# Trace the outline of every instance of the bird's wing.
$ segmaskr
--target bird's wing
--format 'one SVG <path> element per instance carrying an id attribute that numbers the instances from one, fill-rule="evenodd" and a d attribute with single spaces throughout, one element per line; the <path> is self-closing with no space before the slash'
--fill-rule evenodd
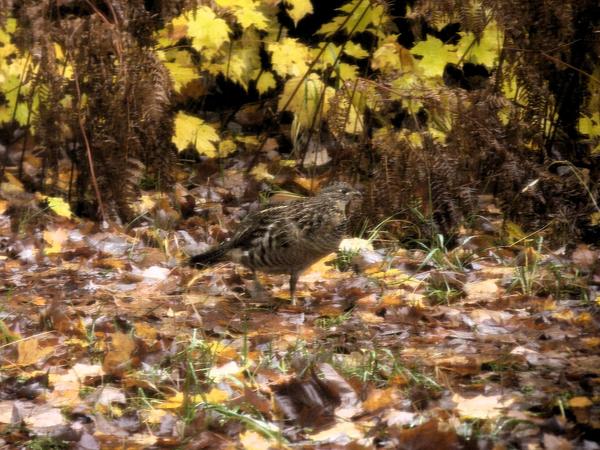
<path id="1" fill-rule="evenodd" d="M 269 208 L 250 214 L 242 221 L 238 230 L 228 243 L 228 248 L 239 248 L 246 249 L 254 246 L 257 240 L 273 238 L 277 235 L 285 235 L 289 227 L 287 223 L 286 216 L 290 213 L 290 208 L 294 205 L 282 205 Z"/>

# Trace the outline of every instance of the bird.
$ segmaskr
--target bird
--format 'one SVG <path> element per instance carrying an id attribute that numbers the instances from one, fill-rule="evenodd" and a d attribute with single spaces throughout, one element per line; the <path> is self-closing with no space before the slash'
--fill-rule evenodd
<path id="1" fill-rule="evenodd" d="M 189 264 L 197 268 L 204 268 L 221 261 L 233 261 L 249 268 L 252 272 L 257 289 L 261 288 L 255 272 L 259 271 L 272 274 L 289 274 L 290 294 L 292 305 L 296 304 L 296 286 L 300 273 L 319 259 L 337 249 L 346 232 L 351 210 L 362 197 L 361 192 L 345 182 L 335 182 L 324 188 L 316 196 L 304 198 L 282 205 L 274 206 L 249 214 L 243 219 L 238 228 L 230 239 L 202 253 L 192 256 L 189 260 Z"/>

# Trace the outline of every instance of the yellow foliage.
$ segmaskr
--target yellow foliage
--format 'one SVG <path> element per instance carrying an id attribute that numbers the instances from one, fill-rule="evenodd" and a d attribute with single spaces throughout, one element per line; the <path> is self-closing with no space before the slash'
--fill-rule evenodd
<path id="1" fill-rule="evenodd" d="M 427 39 L 420 42 L 411 49 L 411 53 L 423 57 L 419 60 L 415 60 L 415 65 L 422 74 L 426 77 L 442 77 L 444 69 L 447 63 L 458 63 L 458 57 L 455 46 L 445 44 L 440 40 L 430 35 Z"/>
<path id="2" fill-rule="evenodd" d="M 310 59 L 310 55 L 308 47 L 294 39 L 285 37 L 279 42 L 272 42 L 267 45 L 268 52 L 271 53 L 271 60 L 274 71 L 281 76 L 284 77 L 288 75 L 297 77 L 304 74 L 308 69 L 308 63 Z"/>
<path id="3" fill-rule="evenodd" d="M 396 36 L 391 36 L 387 39 L 386 39 L 374 53 L 371 63 L 372 68 L 376 70 L 402 71 L 407 72 L 412 71 L 414 65 L 412 56 L 409 51 L 396 42 Z"/>
<path id="4" fill-rule="evenodd" d="M 272 72 L 268 71 L 265 71 L 261 73 L 256 81 L 256 88 L 261 95 L 272 89 L 276 88 L 276 81 L 274 76 Z"/>
<path id="5" fill-rule="evenodd" d="M 295 118 L 300 125 L 308 127 L 319 122 L 322 115 L 327 113 L 329 106 L 329 100 L 336 92 L 330 87 L 326 87 L 317 74 L 313 73 L 304 79 L 297 77 L 290 79 L 286 83 L 278 105 L 279 110 L 286 110 L 294 112 Z M 322 102 L 321 95 L 326 95 Z M 315 120 L 315 115 L 318 115 L 317 120 Z"/>
<path id="6" fill-rule="evenodd" d="M 486 27 L 480 39 L 477 41 L 473 33 L 460 33 L 462 37 L 458 46 L 458 54 L 466 61 L 476 64 L 482 64 L 488 67 L 493 67 L 498 60 L 503 41 L 503 34 L 499 29 L 496 22 L 490 22 Z"/>
<path id="7" fill-rule="evenodd" d="M 221 74 L 227 78 L 238 83 L 247 90 L 249 82 L 255 78 L 260 71 L 260 65 L 259 48 L 260 38 L 255 30 L 251 28 L 245 30 L 241 38 L 235 41 L 229 51 L 223 55 L 215 62 L 207 66 L 207 70 L 213 74 Z"/>
<path id="8" fill-rule="evenodd" d="M 260 434 L 254 431 L 247 430 L 240 434 L 240 442 L 244 450 L 260 450 L 274 448 L 284 448 L 280 443 L 276 442 L 271 443 L 271 442 Z"/>
<path id="9" fill-rule="evenodd" d="M 224 157 L 236 151 L 237 151 L 237 146 L 233 140 L 231 139 L 227 139 L 220 142 L 219 141 L 218 152 L 218 156 L 220 157 Z"/>
<path id="10" fill-rule="evenodd" d="M 600 138 L 600 112 L 595 112 L 589 116 L 581 116 L 578 122 L 578 126 L 579 130 L 582 134 L 586 134 L 592 139 L 596 138 L 596 139 Z M 596 142 L 596 144 L 591 152 L 595 154 L 600 154 L 600 142 Z"/>
<path id="11" fill-rule="evenodd" d="M 176 18 L 172 22 L 173 27 L 183 27 L 187 30 L 187 34 L 192 40 L 192 45 L 197 51 L 202 52 L 205 57 L 213 57 L 223 44 L 229 42 L 230 28 L 224 20 L 216 16 L 212 9 L 207 6 L 201 6 L 191 13 L 187 13 Z"/>
<path id="12" fill-rule="evenodd" d="M 204 399 L 205 403 L 220 404 L 229 399 L 229 394 L 225 391 L 221 390 L 217 388 L 213 388 L 205 395 Z"/>
<path id="13" fill-rule="evenodd" d="M 344 53 L 348 55 L 357 59 L 361 59 L 365 58 L 370 54 L 359 44 L 355 43 L 349 40 L 344 47 Z"/>
<path id="14" fill-rule="evenodd" d="M 250 174 L 252 175 L 259 181 L 267 180 L 268 181 L 273 180 L 275 177 L 271 174 L 268 172 L 268 168 L 266 164 L 264 163 L 259 163 L 251 170 Z"/>
<path id="15" fill-rule="evenodd" d="M 338 64 L 339 56 L 341 52 L 341 47 L 336 45 L 332 43 L 320 43 L 317 49 L 311 49 L 311 59 L 315 58 L 319 55 L 324 45 L 326 47 L 321 56 L 319 61 L 315 64 L 314 69 L 321 70 L 331 66 L 335 64 Z"/>
<path id="16" fill-rule="evenodd" d="M 198 73 L 195 65 L 192 61 L 189 53 L 185 51 L 176 51 L 174 52 L 157 52 L 160 59 L 162 58 L 164 66 L 168 69 L 174 84 L 174 90 L 177 92 L 181 92 L 182 88 L 186 86 L 190 82 L 198 78 Z"/>
<path id="17" fill-rule="evenodd" d="M 359 33 L 365 31 L 369 31 L 378 36 L 383 37 L 382 27 L 389 21 L 389 17 L 385 13 L 383 5 L 366 0 L 352 0 L 338 9 L 342 14 L 337 16 L 330 22 L 322 26 L 316 33 L 330 36 L 339 31 L 344 31 L 348 34 Z"/>
<path id="18" fill-rule="evenodd" d="M 0 183 L 0 191 L 8 193 L 13 193 L 24 192 L 24 186 L 22 182 L 16 177 L 9 172 L 5 172 L 4 176 L 7 181 Z"/>
<path id="19" fill-rule="evenodd" d="M 190 145 L 192 146 L 200 153 L 210 157 L 214 157 L 218 156 L 214 142 L 218 141 L 219 137 L 213 127 L 205 123 L 202 119 L 179 112 L 175 119 L 175 132 L 172 141 L 180 152 L 185 149 Z"/>
<path id="20" fill-rule="evenodd" d="M 70 209 L 70 205 L 64 199 L 60 197 L 47 197 L 46 199 L 49 207 L 54 213 L 60 216 L 70 218 L 72 217 L 72 213 Z"/>
<path id="21" fill-rule="evenodd" d="M 217 5 L 220 7 L 231 11 L 236 18 L 237 22 L 245 29 L 253 26 L 254 27 L 259 30 L 266 30 L 268 26 L 268 19 L 259 9 L 259 4 L 252 0 L 215 0 Z"/>
<path id="22" fill-rule="evenodd" d="M 299 21 L 307 15 L 313 13 L 313 7 L 310 0 L 286 0 L 285 3 L 287 11 L 289 15 L 293 20 L 295 25 L 297 25 Z"/>

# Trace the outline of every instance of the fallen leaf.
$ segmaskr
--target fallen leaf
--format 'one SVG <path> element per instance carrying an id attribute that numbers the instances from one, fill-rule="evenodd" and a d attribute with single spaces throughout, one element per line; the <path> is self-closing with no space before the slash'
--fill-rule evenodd
<path id="1" fill-rule="evenodd" d="M 102 368 L 106 373 L 119 376 L 122 375 L 131 363 L 131 356 L 136 346 L 134 340 L 127 334 L 117 332 L 117 333 L 112 334 L 112 339 L 110 345 L 110 349 L 104 359 Z"/>
<path id="2" fill-rule="evenodd" d="M 14 401 L 12 400 L 7 401 L 3 400 L 4 401 L 0 401 L 0 424 L 10 424 L 12 421 L 13 415 Z"/>
<path id="3" fill-rule="evenodd" d="M 573 445 L 569 441 L 562 437 L 557 436 L 546 433 L 544 433 L 543 438 L 543 442 L 545 450 L 569 450 L 573 449 Z"/>
<path id="4" fill-rule="evenodd" d="M 574 397 L 570 399 L 568 403 L 571 408 L 586 408 L 590 407 L 594 404 L 593 403 L 589 398 L 581 396 L 577 396 L 579 397 Z"/>
<path id="5" fill-rule="evenodd" d="M 248 430 L 240 434 L 240 442 L 245 450 L 263 450 L 271 448 L 271 443 L 265 438 L 260 434 L 254 431 Z"/>
<path id="6" fill-rule="evenodd" d="M 204 401 L 208 403 L 220 404 L 229 399 L 229 393 L 223 390 L 216 388 L 212 388 L 204 397 Z"/>
<path id="7" fill-rule="evenodd" d="M 391 431 L 397 438 L 398 442 L 397 448 L 415 450 L 429 450 L 433 449 L 440 450 L 457 450 L 461 447 L 456 432 L 447 424 L 433 420 L 409 429 L 399 429 L 392 428 Z"/>
<path id="8" fill-rule="evenodd" d="M 36 338 L 30 338 L 17 342 L 17 365 L 24 366 L 43 362 L 47 356 L 54 352 L 55 348 L 51 346 L 45 347 L 40 347 L 39 342 Z"/>
<path id="9" fill-rule="evenodd" d="M 322 443 L 335 443 L 339 445 L 343 445 L 355 440 L 360 439 L 364 437 L 364 432 L 355 423 L 348 421 L 342 421 L 337 423 L 333 426 L 327 429 L 309 436 L 311 440 Z"/>
<path id="10" fill-rule="evenodd" d="M 590 269 L 598 260 L 598 256 L 597 252 L 590 249 L 588 245 L 584 244 L 579 244 L 573 252 L 571 256 L 573 263 L 581 268 L 586 269 Z"/>
<path id="11" fill-rule="evenodd" d="M 466 294 L 469 301 L 485 302 L 497 299 L 499 294 L 500 290 L 495 280 L 489 278 L 489 280 L 470 282 L 465 283 L 463 288 Z"/>
<path id="12" fill-rule="evenodd" d="M 43 231 L 43 236 L 45 241 L 48 245 L 45 249 L 45 253 L 46 255 L 61 253 L 63 244 L 67 241 L 68 235 L 67 229 L 59 228 Z"/>
<path id="13" fill-rule="evenodd" d="M 457 410 L 462 417 L 473 419 L 489 419 L 499 417 L 502 413 L 501 409 L 508 407 L 513 403 L 513 399 L 507 399 L 503 400 L 501 395 L 496 395 L 488 396 L 480 395 L 470 398 L 465 398 L 458 394 L 454 394 L 452 398 L 453 402 L 457 403 Z"/>
<path id="14" fill-rule="evenodd" d="M 376 411 L 387 407 L 397 401 L 397 390 L 393 388 L 389 388 L 387 389 L 374 389 L 369 392 L 367 399 L 363 402 L 363 406 L 366 411 L 371 413 Z"/>
<path id="15" fill-rule="evenodd" d="M 25 425 L 35 430 L 52 428 L 64 425 L 67 423 L 59 408 L 55 408 L 43 405 L 39 406 L 36 406 L 24 420 Z"/>

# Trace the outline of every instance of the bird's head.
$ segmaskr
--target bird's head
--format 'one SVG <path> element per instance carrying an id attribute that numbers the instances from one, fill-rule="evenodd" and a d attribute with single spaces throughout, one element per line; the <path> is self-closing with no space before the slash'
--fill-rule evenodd
<path id="1" fill-rule="evenodd" d="M 362 198 L 362 193 L 346 182 L 335 182 L 322 189 L 319 194 L 320 197 L 327 197 L 337 203 L 345 210 L 347 215 L 351 211 L 357 209 L 361 202 Z"/>
<path id="2" fill-rule="evenodd" d="M 362 197 L 362 193 L 349 184 L 345 182 L 335 182 L 324 188 L 320 191 L 319 195 L 333 195 L 337 196 L 346 197 L 350 200 Z"/>

